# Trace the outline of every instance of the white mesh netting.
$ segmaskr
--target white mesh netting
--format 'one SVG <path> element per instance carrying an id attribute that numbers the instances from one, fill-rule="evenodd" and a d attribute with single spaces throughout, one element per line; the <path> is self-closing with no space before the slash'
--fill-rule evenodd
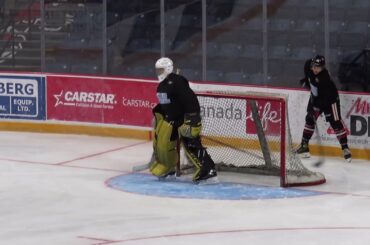
<path id="1" fill-rule="evenodd" d="M 198 99 L 201 106 L 202 126 L 202 142 L 215 162 L 218 170 L 223 171 L 231 171 L 280 176 L 282 186 L 311 185 L 325 183 L 325 177 L 320 173 L 311 171 L 304 166 L 295 152 L 293 148 L 290 132 L 286 106 L 286 99 L 284 96 L 272 94 L 245 94 L 232 92 L 225 94 L 216 93 L 198 94 Z M 257 107 L 253 110 L 253 104 Z"/>

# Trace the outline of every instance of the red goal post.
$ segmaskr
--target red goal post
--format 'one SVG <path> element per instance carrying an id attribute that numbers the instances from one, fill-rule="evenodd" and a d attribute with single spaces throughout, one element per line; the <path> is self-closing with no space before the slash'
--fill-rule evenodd
<path id="1" fill-rule="evenodd" d="M 210 92 L 196 92 L 201 107 L 202 125 L 202 141 L 214 161 L 219 171 L 228 171 L 267 175 L 275 175 L 280 177 L 280 185 L 283 187 L 315 185 L 325 183 L 325 178 L 323 174 L 309 170 L 302 163 L 299 157 L 294 151 L 291 137 L 288 117 L 287 100 L 287 96 L 278 94 L 250 92 L 246 93 L 240 92 Z"/>

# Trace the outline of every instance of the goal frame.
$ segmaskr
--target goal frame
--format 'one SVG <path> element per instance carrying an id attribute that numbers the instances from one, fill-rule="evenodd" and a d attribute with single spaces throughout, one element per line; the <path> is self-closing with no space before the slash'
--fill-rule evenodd
<path id="1" fill-rule="evenodd" d="M 236 93 L 238 92 L 223 93 L 218 91 L 212 92 L 213 91 L 199 92 L 195 92 L 197 96 L 206 97 L 215 97 L 231 99 L 240 99 L 244 100 L 249 104 L 254 101 L 265 100 L 278 103 L 281 105 L 280 110 L 281 115 L 280 116 L 281 121 L 280 122 L 280 148 L 280 186 L 283 187 L 309 186 L 322 184 L 326 182 L 325 178 L 318 180 L 309 181 L 301 182 L 289 182 L 287 178 L 287 171 L 286 158 L 287 144 L 286 139 L 287 133 L 291 134 L 287 130 L 287 126 L 289 126 L 288 119 L 287 102 L 287 96 L 285 96 L 280 94 L 264 93 L 253 92 L 249 93 Z M 259 118 L 255 120 L 255 124 L 257 124 L 261 122 Z M 258 129 L 258 124 L 254 126 Z M 259 113 L 257 112 L 257 118 Z"/>

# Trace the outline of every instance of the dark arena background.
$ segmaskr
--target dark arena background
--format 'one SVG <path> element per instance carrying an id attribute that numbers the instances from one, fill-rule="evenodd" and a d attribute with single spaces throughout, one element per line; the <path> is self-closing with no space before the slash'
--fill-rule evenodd
<path id="1" fill-rule="evenodd" d="M 328 67 L 340 90 L 359 91 L 367 91 L 370 78 L 369 60 L 370 30 L 369 1 L 365 0 L 209 0 L 200 1 L 178 0 L 138 0 L 134 1 L 122 0 L 37 0 L 2 0 L 0 4 L 1 25 L 0 30 L 0 69 L 6 71 L 26 71 L 76 73 L 103 75 L 119 75 L 143 77 L 153 77 L 153 60 L 160 56 L 168 55 L 189 79 L 196 81 L 209 81 L 290 87 L 295 88 L 300 86 L 298 81 L 302 75 L 304 61 L 318 54 L 325 55 Z"/>

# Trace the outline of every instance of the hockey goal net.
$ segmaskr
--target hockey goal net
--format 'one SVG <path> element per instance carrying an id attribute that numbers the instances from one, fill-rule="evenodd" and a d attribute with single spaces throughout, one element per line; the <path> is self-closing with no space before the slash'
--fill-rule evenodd
<path id="1" fill-rule="evenodd" d="M 201 108 L 202 124 L 202 141 L 215 163 L 218 171 L 230 171 L 250 173 L 254 174 L 273 175 L 280 176 L 280 186 L 285 187 L 315 185 L 325 183 L 325 178 L 323 174 L 311 171 L 303 165 L 299 157 L 295 152 L 293 148 L 289 125 L 287 105 L 287 97 L 282 95 L 262 93 L 213 93 L 197 93 Z"/>

